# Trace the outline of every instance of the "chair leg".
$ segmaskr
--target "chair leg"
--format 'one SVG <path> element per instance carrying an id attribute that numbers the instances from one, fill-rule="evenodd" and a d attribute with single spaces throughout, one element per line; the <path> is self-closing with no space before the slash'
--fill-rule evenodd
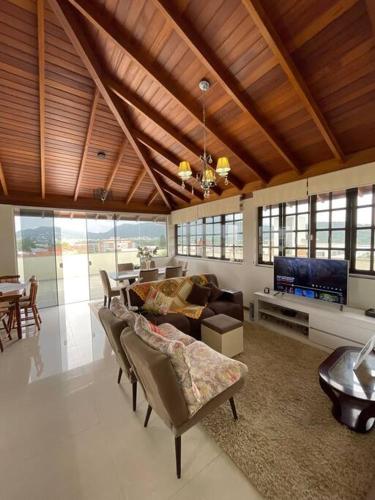
<path id="1" fill-rule="evenodd" d="M 148 424 L 150 416 L 152 412 L 152 408 L 149 404 L 147 410 L 144 423 L 144 427 L 146 428 Z"/>
<path id="2" fill-rule="evenodd" d="M 111 302 L 112 297 L 110 295 L 108 298 L 108 308 L 110 308 Z"/>
<path id="3" fill-rule="evenodd" d="M 235 404 L 233 397 L 229 398 L 230 405 L 232 410 L 234 420 L 238 420 L 238 417 L 236 409 Z"/>
<path id="4" fill-rule="evenodd" d="M 176 470 L 177 478 L 180 479 L 181 477 L 181 436 L 177 436 L 179 437 L 175 437 L 175 446 L 176 466 Z"/>
<path id="5" fill-rule="evenodd" d="M 106 307 L 107 303 L 107 296 L 104 296 L 104 307 Z"/>
<path id="6" fill-rule="evenodd" d="M 32 306 L 32 311 L 35 324 L 38 330 L 40 330 L 40 326 L 35 306 Z"/>
<path id="7" fill-rule="evenodd" d="M 123 371 L 122 372 L 122 368 L 119 368 L 118 378 L 117 379 L 117 383 L 120 384 L 121 379 Z"/>
<path id="8" fill-rule="evenodd" d="M 133 381 L 135 382 L 132 382 L 132 395 L 133 409 L 134 413 L 136 411 L 137 397 L 137 381 Z"/>

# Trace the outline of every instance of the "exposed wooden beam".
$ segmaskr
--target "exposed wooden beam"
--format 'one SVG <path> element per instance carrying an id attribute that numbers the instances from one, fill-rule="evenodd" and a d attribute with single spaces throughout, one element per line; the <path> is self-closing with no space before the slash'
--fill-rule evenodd
<path id="1" fill-rule="evenodd" d="M 329 125 L 319 108 L 307 85 L 289 53 L 285 47 L 280 37 L 259 0 L 242 0 L 243 4 L 249 13 L 251 18 L 277 59 L 280 65 L 286 74 L 295 91 L 296 91 L 315 124 L 319 130 L 335 158 L 342 160 L 344 159 L 344 154 Z"/>
<path id="2" fill-rule="evenodd" d="M 153 0 L 154 3 L 160 10 L 172 25 L 178 34 L 201 62 L 240 108 L 243 112 L 247 114 L 262 132 L 267 139 L 278 152 L 291 168 L 298 172 L 300 171 L 298 166 L 287 148 L 273 132 L 261 117 L 255 107 L 251 99 L 244 93 L 239 84 L 227 68 L 223 64 L 196 31 L 193 26 L 182 17 L 176 7 L 169 0 Z"/>
<path id="3" fill-rule="evenodd" d="M 97 86 L 102 96 L 115 117 L 138 157 L 140 161 L 154 183 L 167 207 L 171 208 L 169 201 L 154 175 L 148 163 L 141 145 L 138 142 L 134 136 L 132 129 L 132 125 L 123 107 L 117 97 L 112 94 L 106 83 L 103 70 L 82 28 L 82 26 L 75 13 L 65 0 L 49 0 L 50 5 L 70 40 Z"/>
<path id="4" fill-rule="evenodd" d="M 175 176 L 165 168 L 153 162 L 152 166 L 153 170 L 164 177 L 168 179 L 172 182 L 178 186 L 182 193 L 187 190 L 184 190 L 181 186 L 181 180 L 176 176 Z M 201 200 L 205 199 L 204 198 L 204 196 L 202 192 L 198 191 L 194 191 L 194 193 L 190 193 Z"/>
<path id="5" fill-rule="evenodd" d="M 158 190 L 157 192 L 156 188 L 150 196 L 146 203 L 147 207 L 149 207 L 155 200 L 158 194 Z"/>
<path id="6" fill-rule="evenodd" d="M 141 99 L 133 93 L 126 89 L 121 85 L 114 81 L 110 81 L 109 86 L 116 95 L 125 102 L 136 109 L 169 135 L 177 142 L 199 159 L 202 151 L 198 146 L 194 144 L 188 139 L 168 121 L 157 113 Z M 233 172 L 231 172 L 230 179 L 231 183 L 241 190 L 244 184 L 237 178 Z M 269 179 L 267 176 L 267 183 Z M 264 179 L 266 178 L 264 174 Z"/>
<path id="7" fill-rule="evenodd" d="M 137 138 L 141 143 L 154 152 L 162 157 L 170 163 L 171 163 L 176 169 L 181 160 L 171 153 L 157 142 L 146 134 L 136 129 L 135 133 Z M 191 168 L 193 173 L 193 178 L 186 184 L 193 185 L 195 189 L 201 192 L 201 188 L 198 182 L 194 176 L 199 171 L 192 164 Z M 217 186 L 212 188 L 212 191 L 221 196 L 222 190 Z M 235 176 L 231 179 L 234 180 L 233 185 L 235 185 Z M 180 179 L 178 183 L 181 183 Z"/>
<path id="8" fill-rule="evenodd" d="M 374 38 L 375 38 L 375 4 L 374 0 L 366 0 L 366 4 L 368 13 L 372 26 L 372 30 Z"/>
<path id="9" fill-rule="evenodd" d="M 85 167 L 88 151 L 92 133 L 94 125 L 97 106 L 99 100 L 100 94 L 97 88 L 95 90 L 93 99 L 91 107 L 88 125 L 86 133 L 85 142 L 81 158 L 80 166 L 75 188 L 74 197 L 74 201 L 77 201 Z"/>
<path id="10" fill-rule="evenodd" d="M 8 196 L 8 190 L 6 181 L 2 164 L 0 159 L 0 183 L 2 187 L 3 192 L 5 196 Z"/>
<path id="11" fill-rule="evenodd" d="M 46 180 L 45 157 L 45 9 L 44 0 L 37 0 L 37 21 L 38 43 L 38 65 L 39 87 L 39 118 L 40 140 L 40 186 L 42 199 L 44 199 L 46 194 Z"/>
<path id="12" fill-rule="evenodd" d="M 161 178 L 160 177 L 160 182 L 163 189 L 166 192 L 170 195 L 180 200 L 184 203 L 188 203 L 188 205 L 191 201 L 191 199 L 182 192 L 184 191 L 179 191 L 175 189 L 163 182 Z"/>
<path id="13" fill-rule="evenodd" d="M 144 178 L 146 174 L 146 170 L 143 169 L 137 178 L 130 190 L 127 196 L 125 203 L 128 204 L 129 204 L 134 195 L 144 179 Z"/>
<path id="14" fill-rule="evenodd" d="M 151 61 L 149 56 L 145 50 L 135 40 L 131 40 L 131 35 L 124 31 L 123 27 L 118 26 L 114 20 L 107 20 L 106 18 L 93 3 L 86 0 L 69 0 L 72 5 L 88 20 L 98 29 L 102 31 L 129 56 L 141 66 L 143 70 L 167 92 L 171 98 L 177 101 L 192 118 L 202 124 L 202 116 L 201 111 L 196 104 L 187 100 L 186 93 L 179 86 L 175 80 L 172 81 L 163 67 L 154 60 Z M 209 118 L 206 122 L 206 129 L 211 134 L 219 141 L 236 157 L 242 162 L 259 178 L 264 181 L 268 179 L 267 175 L 256 162 L 243 152 L 239 148 L 230 138 L 223 136 L 223 132 L 217 129 L 217 127 Z"/>
<path id="15" fill-rule="evenodd" d="M 121 164 L 122 159 L 124 155 L 126 147 L 128 143 L 128 142 L 127 138 L 124 138 L 119 150 L 116 161 L 114 165 L 110 176 L 108 180 L 107 181 L 105 188 L 107 192 L 111 189 L 111 187 L 116 175 Z"/>

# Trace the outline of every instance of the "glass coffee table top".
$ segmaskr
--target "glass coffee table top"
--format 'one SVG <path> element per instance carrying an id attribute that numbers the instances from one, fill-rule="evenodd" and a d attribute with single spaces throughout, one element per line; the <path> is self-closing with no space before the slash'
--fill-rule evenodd
<path id="1" fill-rule="evenodd" d="M 344 394 L 366 401 L 375 401 L 375 352 L 371 353 L 358 369 L 354 372 L 353 368 L 361 348 L 349 347 L 342 347 L 333 352 L 322 364 L 319 370 L 319 374 L 322 379 L 334 389 L 339 391 Z"/>

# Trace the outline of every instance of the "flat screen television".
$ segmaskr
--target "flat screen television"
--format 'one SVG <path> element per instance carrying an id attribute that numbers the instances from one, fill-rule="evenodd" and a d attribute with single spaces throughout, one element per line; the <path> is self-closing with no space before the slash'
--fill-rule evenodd
<path id="1" fill-rule="evenodd" d="M 347 303 L 348 261 L 344 260 L 318 259 L 286 257 L 275 257 L 274 264 L 274 289 L 280 292 L 293 294 L 297 296 L 307 297 L 344 305 Z"/>

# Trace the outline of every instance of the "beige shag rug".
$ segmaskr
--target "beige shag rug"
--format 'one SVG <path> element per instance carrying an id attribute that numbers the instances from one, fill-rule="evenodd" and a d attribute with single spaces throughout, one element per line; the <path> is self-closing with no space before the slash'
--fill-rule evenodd
<path id="1" fill-rule="evenodd" d="M 253 323 L 245 325 L 245 352 L 237 358 L 246 363 L 249 369 L 246 387 L 235 397 L 239 420 L 235 423 L 231 418 L 229 403 L 220 407 L 202 422 L 205 429 L 243 472 L 264 497 L 273 500 L 357 500 L 365 498 L 375 477 L 375 430 L 363 435 L 351 431 L 336 421 L 331 414 L 331 403 L 318 384 L 318 366 L 329 354 L 300 342 L 267 330 Z"/>

